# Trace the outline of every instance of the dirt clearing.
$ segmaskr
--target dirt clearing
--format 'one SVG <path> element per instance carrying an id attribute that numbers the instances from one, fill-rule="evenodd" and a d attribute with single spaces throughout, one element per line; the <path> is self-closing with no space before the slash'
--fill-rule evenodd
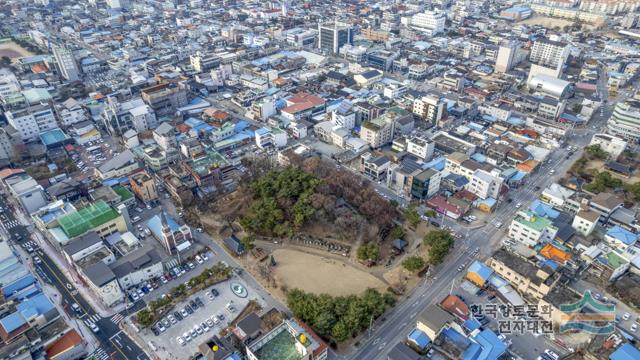
<path id="1" fill-rule="evenodd" d="M 278 249 L 273 252 L 273 256 L 277 264 L 273 269 L 274 274 L 279 284 L 291 289 L 298 288 L 307 292 L 318 294 L 324 293 L 335 296 L 359 294 L 368 288 L 375 288 L 383 292 L 388 287 L 385 283 L 372 275 L 336 260 L 287 249 Z"/>
<path id="2" fill-rule="evenodd" d="M 0 43 L 0 57 L 4 57 L 4 56 L 8 57 L 13 60 L 21 57 L 30 56 L 34 54 L 12 41 L 8 41 L 10 42 Z"/>

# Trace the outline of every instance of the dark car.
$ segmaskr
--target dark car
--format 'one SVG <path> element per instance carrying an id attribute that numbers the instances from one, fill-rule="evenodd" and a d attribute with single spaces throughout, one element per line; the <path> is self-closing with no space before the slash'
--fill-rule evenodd
<path id="1" fill-rule="evenodd" d="M 215 296 L 217 296 L 215 297 L 219 296 L 219 293 L 215 288 L 211 290 L 211 293 Z"/>
<path id="2" fill-rule="evenodd" d="M 188 304 L 187 306 L 186 304 L 185 309 L 188 313 L 189 314 L 193 314 L 194 311 L 193 310 Z"/>
<path id="3" fill-rule="evenodd" d="M 204 307 L 204 303 L 202 301 L 198 296 L 197 298 L 196 296 L 195 301 L 198 305 L 200 307 Z"/>
<path id="4" fill-rule="evenodd" d="M 150 328 L 152 329 L 151 330 L 154 335 L 157 336 L 160 334 L 159 330 L 154 326 Z"/>
<path id="5" fill-rule="evenodd" d="M 225 318 L 223 314 L 219 314 L 218 317 L 219 320 L 224 320 Z"/>
<path id="6" fill-rule="evenodd" d="M 189 304 L 195 311 L 198 307 L 198 304 L 193 300 L 192 299 L 189 303 Z"/>
<path id="7" fill-rule="evenodd" d="M 440 227 L 440 224 L 438 222 L 434 221 L 430 221 L 430 224 L 436 227 Z"/>
<path id="8" fill-rule="evenodd" d="M 179 321 L 181 321 L 183 318 L 181 314 L 177 311 L 173 313 L 174 317 Z"/>

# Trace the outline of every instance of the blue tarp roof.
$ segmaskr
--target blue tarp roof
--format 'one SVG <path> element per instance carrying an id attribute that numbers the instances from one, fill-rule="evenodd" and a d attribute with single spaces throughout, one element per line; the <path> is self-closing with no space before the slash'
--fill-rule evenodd
<path id="1" fill-rule="evenodd" d="M 423 349 L 427 347 L 431 341 L 427 335 L 423 332 L 417 329 L 415 329 L 408 335 L 408 339 L 414 343 L 421 349 Z"/>
<path id="2" fill-rule="evenodd" d="M 626 245 L 632 245 L 637 239 L 637 235 L 617 225 L 607 230 L 607 235 L 621 242 Z"/>
<path id="3" fill-rule="evenodd" d="M 625 343 L 625 344 L 621 346 L 609 356 L 609 360 L 635 360 L 640 359 L 640 351 L 629 343 Z"/>

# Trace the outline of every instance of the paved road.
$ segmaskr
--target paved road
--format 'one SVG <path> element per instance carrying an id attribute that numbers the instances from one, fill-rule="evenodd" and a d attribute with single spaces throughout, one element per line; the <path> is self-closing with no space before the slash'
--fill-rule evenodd
<path id="1" fill-rule="evenodd" d="M 101 345 L 95 354 L 96 359 L 105 360 L 109 358 L 131 360 L 135 359 L 144 360 L 149 359 L 139 347 L 119 329 L 117 323 L 123 319 L 123 315 L 117 314 L 110 318 L 101 318 L 79 293 L 74 285 L 70 283 L 62 272 L 51 259 L 41 248 L 35 251 L 42 261 L 40 264 L 32 264 L 36 273 L 44 281 L 55 287 L 61 295 L 62 299 L 54 298 L 67 312 L 76 321 L 85 322 L 85 320 L 93 322 L 100 328 L 100 332 L 94 335 Z M 27 227 L 20 224 L 16 218 L 11 206 L 4 197 L 0 197 L 0 205 L 4 210 L 0 216 L 0 222 L 7 233 L 11 235 L 13 246 L 20 246 L 23 242 L 31 240 L 30 236 L 34 225 Z M 82 310 L 83 315 L 79 317 L 71 309 L 72 303 L 78 303 Z M 93 336 L 85 326 L 86 333 L 82 333 L 82 337 Z M 15 234 L 18 234 L 21 240 L 17 242 Z"/>
<path id="2" fill-rule="evenodd" d="M 396 343 L 403 340 L 414 326 L 416 315 L 428 305 L 441 300 L 453 287 L 462 274 L 456 269 L 463 264 L 468 265 L 472 258 L 471 252 L 476 247 L 481 248 L 480 257 L 489 256 L 498 246 L 510 221 L 518 210 L 513 206 L 502 204 L 495 213 L 486 218 L 488 225 L 480 231 L 471 232 L 466 240 L 460 241 L 455 246 L 456 250 L 445 263 L 436 268 L 432 275 L 432 279 L 426 281 L 416 288 L 409 298 L 388 313 L 384 322 L 376 324 L 370 336 L 364 335 L 359 347 L 340 357 L 352 359 L 381 359 L 386 358 L 387 351 Z M 548 164 L 528 179 L 523 187 L 510 192 L 508 196 L 513 199 L 513 204 L 522 203 L 524 207 L 538 197 L 540 191 L 536 188 L 543 189 L 563 176 L 576 159 L 581 156 L 582 150 L 590 141 L 592 135 L 604 127 L 606 120 L 612 112 L 612 106 L 625 95 L 622 94 L 607 104 L 602 115 L 598 110 L 588 127 L 572 130 L 568 136 L 568 143 L 580 149 L 567 159 L 565 149 L 558 149 L 550 155 Z M 468 232 L 459 224 L 446 221 L 455 231 L 464 234 Z M 495 226 L 499 221 L 504 225 L 499 229 Z M 551 169 L 555 170 L 553 176 L 549 173 Z"/>

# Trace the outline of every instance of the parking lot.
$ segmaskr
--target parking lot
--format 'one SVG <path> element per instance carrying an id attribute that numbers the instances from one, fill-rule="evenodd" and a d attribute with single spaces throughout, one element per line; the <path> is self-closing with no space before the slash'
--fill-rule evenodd
<path id="1" fill-rule="evenodd" d="M 112 152 L 112 145 L 108 139 L 101 138 L 97 140 L 89 142 L 83 145 L 77 145 L 76 147 L 79 153 L 72 155 L 72 159 L 80 171 L 86 176 L 93 175 L 94 169 L 111 159 L 113 155 L 117 154 Z"/>
<path id="2" fill-rule="evenodd" d="M 179 304 L 154 327 L 141 331 L 140 334 L 146 343 L 151 343 L 161 357 L 165 358 L 186 358 L 196 352 L 198 345 L 224 328 L 238 315 L 251 299 L 257 300 L 264 306 L 255 292 L 248 288 L 245 282 L 235 277 L 230 280 L 218 284 L 198 292 Z M 231 289 L 231 284 L 241 284 L 247 291 L 247 296 L 243 298 L 235 294 Z M 212 294 L 212 290 L 216 291 L 217 295 Z"/>

